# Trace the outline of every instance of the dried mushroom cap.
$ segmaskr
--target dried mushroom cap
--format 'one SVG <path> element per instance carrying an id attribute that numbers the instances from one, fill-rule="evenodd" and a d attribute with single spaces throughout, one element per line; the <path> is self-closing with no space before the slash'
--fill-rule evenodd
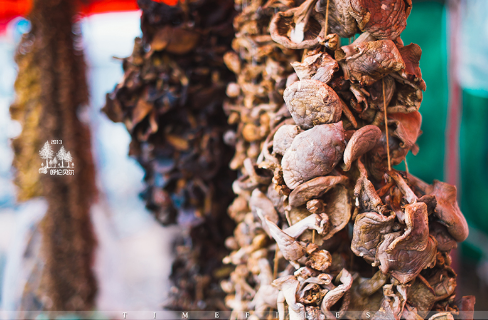
<path id="1" fill-rule="evenodd" d="M 282 125 L 276 132 L 273 139 L 273 153 L 284 155 L 286 151 L 291 145 L 295 136 L 299 134 L 302 130 L 298 126 L 294 125 Z"/>
<path id="2" fill-rule="evenodd" d="M 295 61 L 291 63 L 297 75 L 300 80 L 311 79 L 320 81 L 324 83 L 328 83 L 332 78 L 333 75 L 339 68 L 338 62 L 325 52 L 319 52 L 319 53 L 307 56 L 302 62 Z"/>
<path id="3" fill-rule="evenodd" d="M 421 89 L 416 85 L 396 74 L 390 74 L 396 81 L 396 89 L 388 107 L 388 113 L 408 113 L 419 110 L 423 97 L 423 93 Z"/>
<path id="4" fill-rule="evenodd" d="M 291 146 L 286 152 L 282 160 L 283 176 L 285 182 L 288 188 L 293 189 L 302 183 L 316 177 L 325 175 L 331 172 L 341 159 L 345 147 L 344 142 L 344 132 L 341 121 L 340 123 L 319 125 L 313 128 L 301 133 L 296 136 Z"/>
<path id="5" fill-rule="evenodd" d="M 471 295 L 469 296 L 463 296 L 460 301 L 457 301 L 457 305 L 462 314 L 465 318 L 465 319 L 470 320 L 474 319 L 474 307 L 476 299 L 476 297 Z"/>
<path id="6" fill-rule="evenodd" d="M 389 278 L 388 276 L 383 274 L 381 271 L 377 271 L 372 278 L 364 278 L 353 274 L 354 281 L 350 290 L 351 294 L 351 301 L 348 310 L 355 310 L 359 311 L 366 310 L 378 310 L 380 306 L 383 296 L 382 290 L 380 290 L 385 284 Z"/>
<path id="7" fill-rule="evenodd" d="M 383 298 L 380 309 L 375 314 L 372 319 L 376 320 L 385 319 L 400 319 L 403 314 L 404 309 L 407 301 L 407 287 L 399 285 L 394 286 L 393 284 L 387 284 L 383 286 Z"/>
<path id="8" fill-rule="evenodd" d="M 455 239 L 450 235 L 446 227 L 437 221 L 431 221 L 429 225 L 430 230 L 430 234 L 436 239 L 437 243 L 437 249 L 440 251 L 449 252 L 453 249 L 457 248 L 457 243 Z"/>
<path id="9" fill-rule="evenodd" d="M 329 225 L 330 225 L 328 233 L 323 237 L 323 240 L 327 240 L 331 238 L 335 234 L 343 229 L 347 224 L 351 218 L 352 204 L 346 187 L 342 185 L 338 185 L 324 195 L 324 201 L 328 204 L 325 208 L 325 213 L 329 218 Z"/>
<path id="10" fill-rule="evenodd" d="M 360 32 L 356 21 L 349 11 L 351 10 L 350 6 L 349 1 L 339 0 L 318 0 L 316 6 L 316 11 L 321 12 L 325 14 L 326 10 L 326 3 L 329 2 L 329 18 L 328 22 L 329 26 L 328 32 L 335 34 L 342 38 L 349 38 Z"/>
<path id="11" fill-rule="evenodd" d="M 322 301 L 321 306 L 321 311 L 325 314 L 328 319 L 332 318 L 333 320 L 334 316 L 333 313 L 330 311 L 331 307 L 337 303 L 351 287 L 353 282 L 353 279 L 350 273 L 346 269 L 342 269 L 340 273 L 339 273 L 337 277 L 341 283 L 340 285 L 333 289 L 327 292 Z"/>
<path id="12" fill-rule="evenodd" d="M 409 204 L 404 207 L 405 213 L 405 220 L 406 228 L 403 234 L 392 242 L 388 247 L 387 251 L 392 252 L 397 245 L 401 245 L 403 250 L 407 250 L 424 251 L 427 247 L 429 239 L 428 213 L 426 203 L 418 202 L 416 203 Z"/>
<path id="13" fill-rule="evenodd" d="M 413 111 L 415 112 L 405 114 L 403 113 L 396 113 L 388 114 L 388 123 L 389 125 L 393 124 L 396 125 L 396 129 L 392 133 L 392 135 L 400 140 L 400 147 L 406 149 L 411 150 L 414 146 L 418 137 L 420 134 L 420 129 L 422 121 L 422 115 L 417 111 Z"/>
<path id="14" fill-rule="evenodd" d="M 285 259 L 289 261 L 296 261 L 301 258 L 305 254 L 305 250 L 303 248 L 295 239 L 284 232 L 275 224 L 268 218 L 264 216 L 264 223 L 267 223 L 269 229 L 272 236 L 275 240 L 280 249 L 280 251 Z"/>
<path id="15" fill-rule="evenodd" d="M 457 201 L 457 189 L 455 186 L 435 180 L 433 184 L 426 190 L 428 194 L 436 195 L 435 196 L 437 200 L 437 205 L 435 214 L 439 221 L 441 223 L 446 226 L 450 234 L 456 241 L 461 242 L 465 240 L 469 234 L 469 229 L 464 216 L 460 210 Z"/>
<path id="16" fill-rule="evenodd" d="M 427 247 L 424 251 L 408 250 L 404 249 L 405 243 L 398 243 L 392 251 L 388 249 L 393 242 L 401 235 L 401 232 L 395 232 L 385 235 L 384 240 L 377 249 L 377 258 L 380 262 L 380 270 L 384 273 L 389 273 L 401 283 L 404 284 L 412 280 L 424 269 L 428 267 L 432 267 L 435 263 L 436 253 L 436 248 L 437 244 L 435 238 L 429 235 Z"/>
<path id="17" fill-rule="evenodd" d="M 370 263 L 375 263 L 377 251 L 378 246 L 382 243 L 386 235 L 392 232 L 395 221 L 395 215 L 390 215 L 389 217 L 373 212 L 366 212 L 358 215 L 355 220 L 351 245 L 351 250 L 358 256 L 362 257 Z"/>
<path id="18" fill-rule="evenodd" d="M 368 89 L 369 96 L 368 97 L 367 102 L 370 108 L 377 109 L 383 111 L 385 104 L 388 107 L 395 93 L 396 89 L 396 82 L 393 77 L 389 76 L 384 77 L 382 81 L 378 81 L 372 84 Z M 384 101 L 383 96 L 383 86 L 384 85 L 385 90 L 386 104 Z"/>
<path id="19" fill-rule="evenodd" d="M 306 265 L 311 268 L 322 272 L 328 269 L 331 264 L 332 260 L 332 258 L 329 252 L 325 250 L 321 249 L 323 250 L 317 250 L 313 252 L 310 255 L 307 260 Z"/>
<path id="20" fill-rule="evenodd" d="M 278 289 L 283 295 L 286 300 L 286 302 L 291 310 L 298 312 L 303 311 L 303 305 L 296 302 L 296 294 L 299 286 L 299 282 L 295 276 L 290 275 L 283 277 L 277 279 L 272 282 L 272 286 Z"/>
<path id="21" fill-rule="evenodd" d="M 335 54 L 336 58 L 339 62 L 343 69 L 346 80 L 357 81 L 362 85 L 368 86 L 379 80 L 389 74 L 404 69 L 405 65 L 399 51 L 392 40 L 388 40 L 368 41 L 358 42 L 359 37 L 353 44 L 341 47 Z"/>
<path id="22" fill-rule="evenodd" d="M 455 319 L 451 312 L 440 312 L 438 313 L 433 315 L 427 320 L 453 320 Z"/>
<path id="23" fill-rule="evenodd" d="M 176 54 L 185 54 L 189 52 L 194 49 L 197 45 L 201 37 L 199 33 L 194 29 L 190 27 L 180 26 L 176 27 L 168 26 L 164 26 L 156 31 L 150 44 L 153 51 L 159 51 L 164 50 L 169 53 Z"/>
<path id="24" fill-rule="evenodd" d="M 316 0 L 306 0 L 298 7 L 282 12 L 275 14 L 270 23 L 269 27 L 270 35 L 274 41 L 288 49 L 311 49 L 315 47 L 319 44 L 319 37 L 324 35 L 322 26 L 324 17 L 313 10 L 313 6 Z"/>
<path id="25" fill-rule="evenodd" d="M 264 217 L 266 217 L 275 224 L 279 222 L 279 217 L 276 211 L 272 202 L 257 188 L 252 191 L 251 197 L 249 201 L 249 205 L 253 213 L 257 216 L 263 221 Z M 266 223 L 263 222 L 262 225 L 267 234 L 271 236 L 269 229 Z"/>
<path id="26" fill-rule="evenodd" d="M 223 57 L 225 65 L 227 66 L 227 68 L 236 74 L 239 74 L 241 70 L 241 64 L 239 56 L 235 52 L 231 51 L 225 53 Z"/>
<path id="27" fill-rule="evenodd" d="M 406 21 L 409 11 L 409 6 L 406 6 L 404 0 L 383 0 L 379 2 L 368 0 L 350 0 L 350 13 L 357 21 L 360 29 L 370 33 L 378 39 L 388 39 L 392 40 L 397 38 L 406 27 Z"/>
<path id="28" fill-rule="evenodd" d="M 285 89 L 283 97 L 285 101 L 286 105 L 297 125 L 304 129 L 309 129 L 317 125 L 338 122 L 341 116 L 343 103 L 333 89 L 321 81 L 305 79 L 294 83 Z"/>
<path id="29" fill-rule="evenodd" d="M 399 49 L 399 51 L 405 64 L 405 69 L 400 71 L 400 75 L 404 78 L 418 85 L 421 90 L 424 91 L 426 90 L 426 86 L 425 82 L 422 78 L 421 70 L 420 69 L 419 64 L 422 52 L 421 48 L 416 44 L 412 43 Z"/>
<path id="30" fill-rule="evenodd" d="M 347 177 L 342 175 L 336 176 L 332 176 L 318 177 L 310 180 L 297 186 L 289 195 L 289 205 L 292 207 L 297 207 L 302 205 L 306 203 L 311 199 L 315 198 L 319 198 L 331 189 L 337 185 L 346 183 L 349 179 Z"/>
<path id="31" fill-rule="evenodd" d="M 364 154 L 369 151 L 375 146 L 381 135 L 381 130 L 377 126 L 373 125 L 366 125 L 355 132 L 347 144 L 343 157 L 345 166 L 343 167 L 344 171 L 348 171 L 351 167 L 353 161 L 357 160 L 359 158 Z"/>
<path id="32" fill-rule="evenodd" d="M 419 276 L 412 284 L 408 294 L 408 300 L 411 305 L 417 309 L 419 315 L 425 318 L 436 302 L 446 299 L 455 293 L 456 285 L 456 275 L 451 268 L 447 267 L 440 269 L 436 267 L 434 272 L 430 272 L 430 275 L 426 276 L 426 278 Z"/>

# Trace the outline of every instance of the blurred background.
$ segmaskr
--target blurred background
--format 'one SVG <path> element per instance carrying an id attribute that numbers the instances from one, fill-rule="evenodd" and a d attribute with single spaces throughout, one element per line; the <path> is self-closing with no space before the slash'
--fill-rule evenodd
<path id="1" fill-rule="evenodd" d="M 421 69 L 427 87 L 420 111 L 423 117 L 422 134 L 418 141 L 420 150 L 417 156 L 408 155 L 409 171 L 429 183 L 436 179 L 457 185 L 460 206 L 470 226 L 470 235 L 454 254 L 454 265 L 458 275 L 458 295 L 474 294 L 477 299 L 475 310 L 488 310 L 488 186 L 488 66 L 488 2 L 484 0 L 465 0 L 461 1 L 414 1 L 413 9 L 402 37 L 405 44 L 416 43 L 422 48 Z M 120 61 L 112 57 L 125 57 L 131 54 L 135 37 L 140 36 L 140 16 L 135 1 L 121 8 L 115 6 L 93 9 L 80 17 L 82 43 L 88 68 L 88 83 L 90 91 L 90 102 L 87 114 L 92 134 L 92 150 L 96 165 L 96 182 L 101 194 L 98 203 L 91 213 L 98 242 L 96 251 L 95 268 L 99 289 L 96 305 L 98 310 L 160 310 L 170 286 L 168 279 L 172 261 L 171 243 L 179 229 L 160 226 L 146 210 L 138 195 L 142 190 L 144 172 L 137 162 L 127 156 L 130 138 L 123 124 L 110 121 L 99 111 L 105 101 L 105 94 L 112 90 L 123 74 Z M 31 24 L 24 17 L 28 10 L 20 1 L 0 0 L 0 308 L 6 312 L 18 309 L 22 291 L 37 260 L 36 241 L 39 235 L 35 227 L 46 211 L 44 199 L 38 198 L 20 204 L 16 203 L 16 188 L 13 183 L 11 140 L 21 133 L 21 125 L 10 118 L 9 108 L 14 98 L 14 83 L 17 72 L 14 54 L 22 34 L 29 30 Z"/>

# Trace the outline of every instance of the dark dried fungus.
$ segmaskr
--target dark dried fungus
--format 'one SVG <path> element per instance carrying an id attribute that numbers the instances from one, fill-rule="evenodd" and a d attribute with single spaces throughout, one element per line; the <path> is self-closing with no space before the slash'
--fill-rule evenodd
<path id="1" fill-rule="evenodd" d="M 406 27 L 406 22 L 409 12 L 409 6 L 406 7 L 405 0 L 350 0 L 350 13 L 357 21 L 360 29 L 370 33 L 378 39 L 388 39 L 392 40 L 397 38 Z"/>
<path id="2" fill-rule="evenodd" d="M 282 160 L 283 176 L 285 182 L 288 188 L 293 189 L 302 183 L 319 176 L 324 176 L 332 171 L 341 159 L 345 147 L 344 142 L 344 131 L 342 127 L 342 122 L 339 123 L 318 125 L 313 128 L 299 134 L 295 138 L 291 146 L 286 152 Z"/>
<path id="3" fill-rule="evenodd" d="M 434 220 L 430 222 L 429 226 L 430 230 L 430 234 L 435 238 L 438 244 L 436 248 L 440 251 L 449 252 L 457 247 L 457 243 L 455 239 L 450 235 L 445 226 Z"/>
<path id="4" fill-rule="evenodd" d="M 375 146 L 381 135 L 381 130 L 377 126 L 371 125 L 366 125 L 354 133 L 351 138 L 347 144 L 344 154 L 343 158 L 345 166 L 343 169 L 347 171 L 351 168 L 352 162 L 356 160 Z"/>
<path id="5" fill-rule="evenodd" d="M 305 129 L 309 129 L 317 125 L 338 122 L 342 113 L 342 102 L 338 95 L 326 84 L 320 81 L 307 79 L 296 82 L 285 89 L 283 97 L 288 108 L 296 124 Z"/>
<path id="6" fill-rule="evenodd" d="M 319 198 L 334 187 L 339 184 L 343 184 L 348 181 L 348 177 L 341 175 L 337 176 L 329 175 L 331 176 L 319 177 L 315 178 L 301 184 L 292 191 L 289 196 L 289 205 L 292 207 L 297 207 L 307 203 L 310 199 Z"/>
<path id="7" fill-rule="evenodd" d="M 340 68 L 336 60 L 334 60 L 331 56 L 324 52 L 318 53 L 307 56 L 302 62 L 292 62 L 291 64 L 300 80 L 311 79 L 320 81 L 324 83 L 328 83 L 332 78 L 333 74 Z"/>
<path id="8" fill-rule="evenodd" d="M 356 81 L 363 85 L 370 86 L 376 81 L 391 73 L 399 71 L 405 68 L 405 65 L 399 51 L 391 39 L 374 41 L 355 42 L 350 45 L 341 47 L 334 55 L 343 69 L 346 80 Z"/>
<path id="9" fill-rule="evenodd" d="M 299 126 L 293 125 L 282 125 L 276 132 L 273 139 L 273 152 L 276 154 L 284 155 L 286 151 L 291 145 L 295 137 L 302 131 Z"/>

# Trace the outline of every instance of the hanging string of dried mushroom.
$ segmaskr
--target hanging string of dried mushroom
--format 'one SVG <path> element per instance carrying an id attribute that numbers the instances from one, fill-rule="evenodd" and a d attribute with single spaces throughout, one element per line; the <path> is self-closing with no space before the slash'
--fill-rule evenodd
<path id="1" fill-rule="evenodd" d="M 222 108 L 227 83 L 233 80 L 233 75 L 225 66 L 222 59 L 223 54 L 230 49 L 232 37 L 233 2 L 225 0 L 184 1 L 174 7 L 148 0 L 139 0 L 138 4 L 143 11 L 141 23 L 143 39 L 136 38 L 132 56 L 123 60 L 124 78 L 107 97 L 107 102 L 103 110 L 112 121 L 124 123 L 132 136 L 129 154 L 136 158 L 146 171 L 145 180 L 147 187 L 143 194 L 147 207 L 163 225 L 178 223 L 183 227 L 184 233 L 176 242 L 176 256 L 171 277 L 173 283 L 167 308 L 178 310 L 224 310 L 223 293 L 218 285 L 220 278 L 229 275 L 221 267 L 221 261 L 227 252 L 223 243 L 234 227 L 225 210 L 232 199 L 231 185 L 234 175 L 227 166 L 232 156 L 232 149 L 224 144 L 222 137 L 229 126 Z"/>
<path id="2" fill-rule="evenodd" d="M 283 97 L 292 119 L 273 118 L 271 131 L 261 144 L 257 165 L 243 154 L 249 151 L 239 135 L 235 159 L 243 159 L 244 173 L 234 184 L 234 190 L 238 195 L 228 212 L 238 223 L 234 236 L 227 239 L 227 247 L 234 251 L 223 260 L 236 266 L 231 278 L 221 284 L 228 295 L 225 303 L 234 310 L 254 310 L 253 318 L 261 318 L 266 310 L 278 310 L 280 319 L 284 319 L 286 311 L 291 319 L 330 319 L 338 315 L 351 319 L 365 317 L 368 311 L 377 319 L 389 319 L 425 317 L 431 311 L 457 312 L 474 310 L 474 297 L 470 296 L 455 300 L 456 275 L 450 266 L 449 252 L 468 236 L 467 224 L 456 203 L 456 187 L 437 181 L 430 185 L 407 173 L 389 169 L 404 160 L 408 152 L 417 153 L 416 140 L 420 133 L 421 116 L 418 110 L 426 87 L 419 68 L 421 49 L 415 44 L 404 46 L 400 37 L 411 9 L 411 0 L 390 0 L 381 2 L 366 0 L 307 0 L 295 7 L 290 3 L 276 11 L 269 25 L 270 36 L 277 44 L 291 50 L 304 49 L 302 61 L 291 63 L 297 75 L 288 77 Z M 263 17 L 264 10 L 277 2 L 255 3 L 243 10 L 240 17 Z M 254 116 L 260 113 L 259 104 L 241 103 L 241 109 Z M 349 38 L 360 32 L 360 36 L 351 44 L 339 47 L 340 38 Z M 237 40 L 249 30 L 238 24 Z M 235 90 L 236 98 L 245 103 L 245 95 Z M 271 265 L 277 268 L 278 279 L 272 278 Z M 240 127 L 245 126 L 246 119 L 241 119 Z M 231 114 L 230 121 L 238 117 Z"/>

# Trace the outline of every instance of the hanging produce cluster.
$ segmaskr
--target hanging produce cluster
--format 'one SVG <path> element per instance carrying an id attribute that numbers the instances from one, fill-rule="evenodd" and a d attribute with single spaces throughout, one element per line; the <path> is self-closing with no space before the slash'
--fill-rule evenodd
<path id="1" fill-rule="evenodd" d="M 419 68 L 421 49 L 417 44 L 404 45 L 399 35 L 405 28 L 412 4 L 410 0 L 307 0 L 303 2 L 265 0 L 235 1 L 241 12 L 234 21 L 236 36 L 231 51 L 224 55 L 225 64 L 237 75 L 237 83 L 228 84 L 225 109 L 229 116 L 229 122 L 238 124 L 237 132 L 226 135 L 235 141 L 236 151 L 231 167 L 240 171 L 240 177 L 232 185 L 237 197 L 229 208 L 229 214 L 237 224 L 232 237 L 227 238 L 226 245 L 232 251 L 223 261 L 236 267 L 228 280 L 222 281 L 221 286 L 227 294 L 225 304 L 234 311 L 254 310 L 252 317 L 261 319 L 268 310 L 277 310 L 281 319 L 287 314 L 293 319 L 367 318 L 366 312 L 374 312 L 374 319 L 420 319 L 437 312 L 433 317 L 450 317 L 449 313 L 474 310 L 474 296 L 455 297 L 456 275 L 451 266 L 450 251 L 468 236 L 467 224 L 457 204 L 455 187 L 439 181 L 428 184 L 408 173 L 391 168 L 406 160 L 406 154 L 419 152 L 416 141 L 421 132 L 421 116 L 418 112 L 426 86 Z M 341 46 L 341 38 L 351 39 L 348 45 Z"/>
<path id="2" fill-rule="evenodd" d="M 225 308 L 219 281 L 229 273 L 220 269 L 226 252 L 223 240 L 232 233 L 234 225 L 226 214 L 226 209 L 233 197 L 230 185 L 235 176 L 228 167 L 233 151 L 223 140 L 224 133 L 230 128 L 222 108 L 227 84 L 235 78 L 225 66 L 222 55 L 229 50 L 234 35 L 232 27 L 234 12 L 232 0 L 208 0 L 186 1 L 174 6 L 147 0 L 141 0 L 137 2 L 143 12 L 141 20 L 142 38 L 136 38 L 132 55 L 123 60 L 124 76 L 112 93 L 107 94 L 107 101 L 103 110 L 112 121 L 124 123 L 131 136 L 130 155 L 136 158 L 145 171 L 146 190 L 142 194 L 148 208 L 163 225 L 179 223 L 185 232 L 175 245 L 176 259 L 173 265 L 171 299 L 166 307 L 178 310 L 220 310 Z"/>
<path id="3" fill-rule="evenodd" d="M 80 311 L 93 310 L 98 286 L 92 268 L 96 242 L 90 219 L 90 209 L 97 196 L 93 158 L 91 154 L 91 140 L 89 128 L 78 116 L 88 102 L 88 90 L 85 75 L 84 53 L 79 49 L 80 31 L 74 21 L 76 9 L 71 1 L 44 0 L 33 2 L 29 19 L 31 23 L 31 30 L 23 36 L 16 53 L 16 61 L 19 67 L 19 73 L 15 84 L 16 98 L 10 109 L 12 117 L 22 125 L 22 133 L 13 141 L 16 182 L 18 188 L 18 201 L 24 201 L 41 195 L 47 202 L 47 210 L 39 226 L 42 235 L 41 252 L 21 294 L 19 310 Z M 57 157 L 61 159 L 60 167 L 64 168 L 65 160 L 76 164 L 76 174 L 63 176 L 48 174 L 47 167 L 56 172 Z M 54 139 L 63 145 L 56 157 L 50 145 Z"/>

